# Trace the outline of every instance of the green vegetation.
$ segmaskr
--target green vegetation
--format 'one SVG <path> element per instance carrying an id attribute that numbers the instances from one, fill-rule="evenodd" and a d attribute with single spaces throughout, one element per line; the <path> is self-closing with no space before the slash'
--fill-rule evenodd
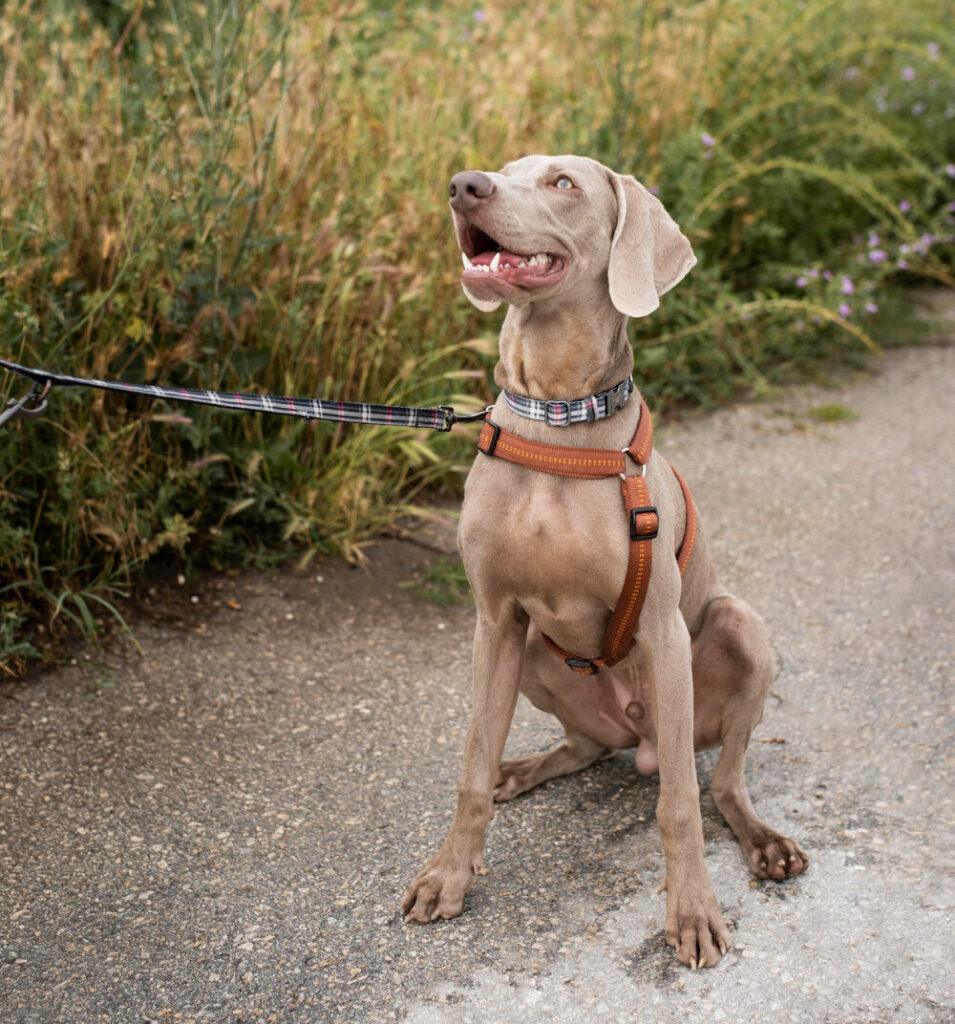
<path id="1" fill-rule="evenodd" d="M 461 167 L 493 167 L 529 151 L 573 151 L 595 156 L 655 187 L 695 244 L 700 265 L 649 320 L 632 325 L 639 380 L 658 409 L 674 402 L 711 403 L 856 358 L 883 339 L 881 317 L 898 314 L 895 284 L 927 278 L 950 283 L 955 123 L 949 8 L 944 2 L 746 2 L 515 5 L 207 0 L 5 0 L 0 18 L 0 353 L 62 371 L 200 386 L 410 402 L 486 402 L 496 319 L 479 317 L 463 299 L 445 199 L 446 180 Z M 230 565 L 331 551 L 359 559 L 363 542 L 404 512 L 424 487 L 456 484 L 468 456 L 467 439 L 225 414 L 63 391 L 44 420 L 18 423 L 0 435 L 0 664 L 14 671 L 32 654 L 29 626 L 71 623 L 89 636 L 114 616 L 116 592 L 151 560 L 176 558 L 183 566 Z"/>
<path id="2" fill-rule="evenodd" d="M 425 567 L 410 580 L 399 585 L 404 589 L 410 589 L 419 596 L 438 605 L 464 605 L 470 603 L 472 599 L 469 583 L 462 563 L 456 559 L 442 559 Z"/>
<path id="3" fill-rule="evenodd" d="M 849 422 L 857 420 L 859 415 L 855 410 L 840 403 L 826 403 L 814 407 L 809 410 L 810 417 L 818 422 L 829 423 Z"/>

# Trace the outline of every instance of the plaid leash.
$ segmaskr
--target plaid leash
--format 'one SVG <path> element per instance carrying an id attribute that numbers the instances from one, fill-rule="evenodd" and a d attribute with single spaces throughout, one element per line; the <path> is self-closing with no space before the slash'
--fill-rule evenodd
<path id="1" fill-rule="evenodd" d="M 161 399 L 249 412 L 261 412 L 313 420 L 433 429 L 439 431 L 449 431 L 455 422 L 483 419 L 487 410 L 472 414 L 459 414 L 450 406 L 428 407 L 413 407 L 283 396 L 225 392 L 91 379 L 51 373 L 45 370 L 28 367 L 0 358 L 0 367 L 29 379 L 34 383 L 31 391 L 21 399 L 9 402 L 9 407 L 0 414 L 0 425 L 18 415 L 39 415 L 45 410 L 47 397 L 52 387 L 89 387 L 108 391 L 140 395 L 152 399 Z"/>
<path id="2" fill-rule="evenodd" d="M 629 377 L 612 387 L 595 395 L 569 400 L 542 400 L 504 390 L 505 401 L 512 411 L 526 418 L 543 422 L 551 426 L 559 427 L 579 422 L 589 422 L 608 417 L 625 406 L 634 388 L 633 378 Z"/>

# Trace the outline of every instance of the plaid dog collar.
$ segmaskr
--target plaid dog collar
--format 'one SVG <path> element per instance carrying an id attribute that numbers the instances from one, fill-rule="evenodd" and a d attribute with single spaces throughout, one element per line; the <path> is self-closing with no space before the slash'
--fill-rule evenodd
<path id="1" fill-rule="evenodd" d="M 568 400 L 541 400 L 504 390 L 504 396 L 508 407 L 517 414 L 529 419 L 543 422 L 551 426 L 560 427 L 579 422 L 589 422 L 608 417 L 625 406 L 634 390 L 633 377 L 628 377 L 611 388 L 591 396 Z"/>

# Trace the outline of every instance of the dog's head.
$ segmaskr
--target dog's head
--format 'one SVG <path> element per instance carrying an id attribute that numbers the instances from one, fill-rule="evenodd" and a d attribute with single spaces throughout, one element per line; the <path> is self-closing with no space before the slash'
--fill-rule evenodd
<path id="1" fill-rule="evenodd" d="M 646 316 L 659 306 L 659 297 L 680 281 L 696 262 L 690 244 L 658 199 L 631 176 L 619 175 L 593 159 L 576 156 L 534 156 L 510 162 L 497 172 L 461 171 L 450 182 L 450 205 L 464 264 L 461 284 L 468 299 L 481 311 L 494 311 L 503 301 L 518 306 L 570 292 L 581 283 L 605 287 L 615 308 L 627 316 Z"/>

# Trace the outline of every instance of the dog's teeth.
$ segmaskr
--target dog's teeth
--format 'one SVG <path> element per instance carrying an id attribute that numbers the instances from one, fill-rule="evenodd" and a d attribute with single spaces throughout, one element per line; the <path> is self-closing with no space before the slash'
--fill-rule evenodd
<path id="1" fill-rule="evenodd" d="M 462 252 L 461 255 L 463 265 L 466 270 L 471 269 L 472 265 L 470 260 L 464 252 Z"/>
<path id="2" fill-rule="evenodd" d="M 524 260 L 520 260 L 518 264 L 519 269 L 520 268 L 525 268 L 527 264 Z"/>
<path id="3" fill-rule="evenodd" d="M 501 256 L 500 252 L 496 252 L 490 264 L 490 268 L 491 272 L 497 272 L 500 266 Z"/>

